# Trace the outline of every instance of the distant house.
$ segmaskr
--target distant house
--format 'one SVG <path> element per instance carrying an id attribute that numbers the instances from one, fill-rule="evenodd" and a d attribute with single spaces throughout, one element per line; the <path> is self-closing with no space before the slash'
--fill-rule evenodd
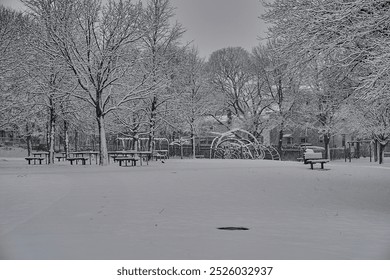
<path id="1" fill-rule="evenodd" d="M 15 131 L 11 129 L 10 130 L 2 129 L 4 130 L 0 130 L 0 145 L 5 146 L 12 146 L 14 142 L 16 135 Z"/>
<path id="2" fill-rule="evenodd" d="M 293 147 L 310 145 L 324 147 L 324 137 L 317 130 L 313 129 L 298 129 L 291 130 L 293 129 L 288 129 L 284 131 L 282 143 L 282 147 Z M 347 132 L 333 135 L 332 135 L 330 139 L 330 148 L 341 148 L 348 147 L 348 142 L 352 142 L 357 140 L 352 133 Z M 265 132 L 270 135 L 264 139 L 268 139 L 270 145 L 278 146 L 279 137 L 279 131 L 276 127 L 272 129 Z"/>

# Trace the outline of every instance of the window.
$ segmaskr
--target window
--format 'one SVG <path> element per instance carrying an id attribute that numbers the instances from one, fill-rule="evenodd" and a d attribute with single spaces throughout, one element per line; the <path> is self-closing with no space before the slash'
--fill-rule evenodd
<path id="1" fill-rule="evenodd" d="M 301 137 L 300 140 L 301 143 L 307 143 L 307 138 L 305 137 Z"/>

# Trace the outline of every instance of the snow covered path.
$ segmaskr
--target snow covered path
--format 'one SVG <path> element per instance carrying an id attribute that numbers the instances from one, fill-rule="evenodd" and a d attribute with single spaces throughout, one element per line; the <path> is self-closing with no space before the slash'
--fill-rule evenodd
<path id="1" fill-rule="evenodd" d="M 142 167 L 94 166 L 73 166 L 63 163 L 52 166 L 29 166 L 22 160 L 0 160 L 0 259 L 390 259 L 390 167 L 368 164 L 333 162 L 325 166 L 327 170 L 314 169 L 297 162 L 256 161 L 244 160 L 167 160 L 165 164 L 154 162 Z M 248 231 L 223 231 L 216 228 L 231 226 L 249 227 Z"/>

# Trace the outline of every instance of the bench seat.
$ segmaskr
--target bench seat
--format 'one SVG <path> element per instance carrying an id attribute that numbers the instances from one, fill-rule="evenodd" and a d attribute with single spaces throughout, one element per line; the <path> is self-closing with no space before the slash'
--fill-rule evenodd
<path id="1" fill-rule="evenodd" d="M 120 167 L 121 165 L 122 167 L 122 162 L 126 163 L 125 164 L 126 167 L 128 163 L 128 162 L 132 162 L 131 163 L 132 166 L 136 166 L 136 162 L 140 159 L 132 157 L 117 156 L 116 158 L 115 156 L 115 161 L 118 161 Z"/>
<path id="2" fill-rule="evenodd" d="M 55 156 L 56 160 L 57 158 L 59 163 L 61 159 L 65 160 L 66 158 L 66 156 Z"/>
<path id="3" fill-rule="evenodd" d="M 318 160 L 322 159 L 322 153 L 309 152 L 305 152 L 303 156 L 303 158 L 304 164 L 308 164 L 308 160 L 315 160 L 319 159 Z"/>
<path id="4" fill-rule="evenodd" d="M 81 161 L 82 163 L 82 165 L 86 165 L 86 160 L 87 162 L 88 158 L 82 157 L 74 157 L 70 158 L 65 159 L 71 163 L 71 165 L 73 165 L 73 161 L 77 162 L 76 163 L 76 165 L 78 161 Z"/>
<path id="5" fill-rule="evenodd" d="M 311 160 L 307 160 L 307 161 L 311 166 L 312 171 L 313 169 L 313 165 L 317 163 L 320 163 L 321 165 L 321 169 L 324 169 L 324 164 L 329 162 L 329 160 L 325 159 L 315 159 Z"/>

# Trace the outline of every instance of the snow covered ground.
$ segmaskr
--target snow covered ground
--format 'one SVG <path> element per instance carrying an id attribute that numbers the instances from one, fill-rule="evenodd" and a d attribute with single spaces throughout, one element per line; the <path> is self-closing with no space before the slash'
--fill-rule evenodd
<path id="1" fill-rule="evenodd" d="M 343 161 L 328 163 L 325 170 L 317 169 L 311 171 L 309 166 L 296 162 L 233 160 L 189 160 L 169 159 L 165 164 L 153 161 L 148 166 L 124 167 L 113 165 L 105 167 L 93 166 L 70 166 L 68 162 L 53 165 L 28 166 L 23 159 L 0 158 L 0 259 L 273 259 L 390 259 L 390 164 L 381 166 L 364 160 L 347 163 Z M 247 231 L 222 231 L 217 227 L 248 227 Z"/>

